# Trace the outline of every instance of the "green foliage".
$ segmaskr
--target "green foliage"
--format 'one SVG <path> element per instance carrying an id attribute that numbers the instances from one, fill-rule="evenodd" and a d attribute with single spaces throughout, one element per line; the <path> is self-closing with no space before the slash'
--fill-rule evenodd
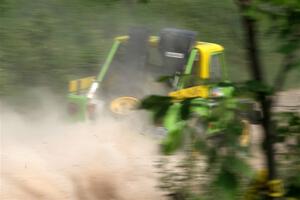
<path id="1" fill-rule="evenodd" d="M 238 179 L 235 174 L 231 172 L 226 169 L 222 169 L 218 175 L 215 184 L 215 186 L 217 190 L 217 194 L 216 196 L 225 200 L 232 200 L 237 199 L 237 198 Z"/>
<path id="2" fill-rule="evenodd" d="M 254 80 L 249 80 L 251 81 L 247 81 L 241 84 L 240 85 L 238 88 L 239 91 L 242 92 L 249 92 L 253 94 L 258 93 L 262 93 L 266 95 L 270 95 L 274 94 L 274 90 L 273 88 L 269 86 L 264 83 Z"/>
<path id="3" fill-rule="evenodd" d="M 298 134 L 300 133 L 300 117 L 299 113 L 289 112 L 284 112 L 280 113 L 275 116 L 277 118 L 275 118 L 277 122 L 277 131 L 279 135 L 279 136 L 289 134 L 291 135 Z"/>
<path id="4" fill-rule="evenodd" d="M 230 172 L 236 175 L 240 175 L 242 174 L 249 178 L 253 177 L 253 171 L 249 164 L 245 162 L 245 160 L 239 158 L 233 155 L 229 155 L 225 157 L 224 158 L 224 167 Z"/>
<path id="5" fill-rule="evenodd" d="M 153 95 L 151 96 L 150 96 L 142 102 L 140 106 L 141 106 L 142 109 L 145 109 L 153 111 L 154 115 L 153 116 L 155 123 L 159 123 L 165 115 L 172 104 L 171 101 L 171 97 Z M 159 105 L 158 103 L 159 101 Z"/>
<path id="6" fill-rule="evenodd" d="M 272 88 L 273 91 L 281 90 L 287 77 L 287 73 L 292 70 L 297 68 L 300 69 L 300 61 L 299 57 L 300 53 L 300 37 L 299 33 L 300 27 L 300 0 L 256 0 L 251 9 L 253 15 L 259 15 L 263 17 L 267 17 L 267 21 L 271 24 L 269 33 L 275 36 L 278 42 L 277 49 L 283 56 L 281 68 L 277 75 Z M 273 125 L 276 129 L 275 142 L 283 148 L 276 154 L 280 166 L 274 166 L 279 168 L 281 177 L 284 179 L 285 187 L 287 191 L 285 196 L 298 199 L 300 197 L 299 192 L 295 192 L 299 189 L 298 175 L 300 174 L 299 162 L 300 163 L 299 157 L 294 155 L 299 155 L 300 129 L 300 117 L 299 112 L 283 112 L 281 113 L 276 113 L 272 115 Z M 256 94 L 260 91 L 254 91 Z M 270 153 L 275 154 L 275 151 Z M 268 141 L 272 143 L 274 141 Z"/>
<path id="7" fill-rule="evenodd" d="M 150 96 L 151 106 L 145 106 L 154 112 L 158 110 L 157 106 L 168 105 L 164 107 L 164 115 L 160 115 L 161 120 L 165 117 L 170 117 L 169 122 L 173 128 L 162 142 L 162 152 L 167 155 L 172 155 L 179 150 L 183 151 L 185 156 L 182 161 L 193 155 L 194 160 L 201 159 L 202 164 L 204 161 L 206 170 L 198 172 L 188 179 L 190 182 L 194 182 L 197 176 L 202 178 L 198 180 L 198 190 L 189 185 L 181 179 L 177 179 L 174 177 L 180 177 L 187 172 L 192 173 L 199 160 L 193 165 L 185 165 L 184 172 L 173 169 L 167 169 L 160 168 L 163 179 L 161 183 L 161 188 L 167 191 L 171 199 L 191 199 L 199 197 L 203 199 L 243 199 L 245 195 L 249 192 L 258 198 L 262 198 L 267 190 L 266 182 L 262 186 L 252 185 L 255 178 L 255 173 L 248 163 L 248 147 L 241 146 L 240 141 L 244 126 L 242 113 L 251 111 L 251 108 L 244 107 L 237 96 L 226 98 L 219 98 L 204 100 L 202 99 L 200 104 L 193 103 L 197 99 L 186 99 L 183 101 L 175 101 L 166 97 L 158 97 Z M 284 158 L 279 157 L 282 167 L 279 167 L 283 173 L 281 176 L 284 180 L 287 197 L 299 198 L 298 194 L 299 185 L 298 178 L 300 162 L 297 156 L 300 152 L 300 118 L 299 113 L 289 112 L 276 113 L 272 119 L 276 122 L 278 135 L 275 137 L 278 143 L 283 144 L 292 139 L 293 145 L 289 144 Z M 243 88 L 249 94 L 255 94 L 259 92 L 265 92 L 267 95 L 272 94 L 269 88 L 266 89 L 258 83 L 254 82 L 246 82 L 242 84 L 230 84 L 231 87 L 236 85 L 239 89 Z M 209 115 L 195 115 L 195 108 L 207 107 L 212 104 L 216 106 L 210 107 Z M 219 127 L 219 131 L 209 136 L 209 125 L 215 125 Z M 169 109 L 174 112 L 172 116 L 167 116 Z M 202 129 L 198 129 L 198 125 L 195 120 L 201 123 Z M 150 102 L 147 97 L 144 102 Z M 261 186 L 265 188 L 259 192 Z M 171 109 L 174 105 L 177 109 Z"/>
<path id="8" fill-rule="evenodd" d="M 172 130 L 168 131 L 168 135 L 166 139 L 164 140 L 163 141 L 161 145 L 162 145 L 162 152 L 166 154 L 170 154 L 179 149 L 183 144 L 183 132 L 185 127 L 183 123 L 179 125 L 179 126 Z"/>
<path id="9" fill-rule="evenodd" d="M 245 185 L 245 181 L 252 177 L 253 173 L 247 162 L 245 162 L 244 157 L 247 153 L 246 148 L 240 145 L 240 137 L 243 131 L 243 126 L 242 119 L 239 115 L 240 110 L 239 101 L 233 98 L 199 99 L 186 99 L 182 101 L 175 101 L 170 98 L 158 96 L 151 96 L 142 102 L 142 107 L 155 112 L 159 111 L 164 114 L 159 117 L 167 122 L 163 125 L 168 129 L 168 134 L 161 144 L 163 154 L 172 155 L 179 150 L 183 150 L 185 156 L 189 157 L 191 153 L 195 158 L 206 160 L 206 171 L 202 171 L 200 175 L 206 174 L 210 181 L 206 182 L 200 179 L 198 189 L 193 189 L 183 181 L 174 180 L 174 174 L 170 175 L 175 169 L 162 175 L 164 178 L 163 187 L 169 194 L 180 195 L 182 199 L 191 199 L 195 197 L 207 197 L 227 199 L 236 199 L 240 196 L 241 188 Z M 196 111 L 202 108 L 205 109 L 209 108 L 209 112 L 200 113 Z M 193 171 L 194 166 L 184 167 L 185 171 Z M 181 176 L 183 172 L 178 172 L 176 176 Z M 191 176 L 189 181 L 195 181 Z M 172 186 L 173 182 L 176 186 Z"/>

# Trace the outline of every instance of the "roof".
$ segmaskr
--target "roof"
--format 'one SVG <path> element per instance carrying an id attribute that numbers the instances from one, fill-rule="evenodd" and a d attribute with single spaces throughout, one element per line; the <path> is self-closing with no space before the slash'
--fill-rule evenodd
<path id="1" fill-rule="evenodd" d="M 194 45 L 194 47 L 199 49 L 200 50 L 205 50 L 211 52 L 213 52 L 224 51 L 224 47 L 218 44 L 205 42 L 199 41 Z"/>

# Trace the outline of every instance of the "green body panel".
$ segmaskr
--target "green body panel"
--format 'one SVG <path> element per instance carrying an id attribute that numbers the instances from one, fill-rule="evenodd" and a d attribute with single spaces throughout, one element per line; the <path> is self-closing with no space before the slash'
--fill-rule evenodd
<path id="1" fill-rule="evenodd" d="M 188 62 L 185 69 L 184 74 L 184 76 L 179 80 L 178 87 L 176 88 L 181 89 L 185 88 L 184 87 L 185 81 L 185 77 L 186 79 L 185 75 L 188 75 L 192 73 L 193 65 L 194 62 L 198 51 L 195 49 L 194 48 L 191 52 L 190 56 L 189 57 Z"/>
<path id="2" fill-rule="evenodd" d="M 88 99 L 86 96 L 73 94 L 69 94 L 67 98 L 68 98 L 70 112 L 73 112 L 71 113 L 70 114 L 70 120 L 75 122 L 80 121 L 84 121 L 86 118 L 86 113 L 87 109 Z M 75 110 L 72 110 L 73 109 Z"/>
<path id="3" fill-rule="evenodd" d="M 86 93 L 82 95 L 71 93 L 68 96 L 69 107 L 75 107 L 70 109 L 76 109 L 76 113 L 75 111 L 69 114 L 72 121 L 76 122 L 80 121 L 84 121 L 88 118 L 87 115 L 88 103 L 89 99 L 86 95 Z M 101 69 L 96 79 L 96 81 L 100 84 L 103 80 L 109 69 L 111 63 L 117 51 L 120 44 L 120 42 L 116 40 L 113 45 Z"/>
<path id="4" fill-rule="evenodd" d="M 178 103 L 176 103 L 171 106 L 170 107 L 167 112 L 164 118 L 163 123 L 164 127 L 168 130 L 168 132 L 178 129 L 183 125 L 184 122 L 185 121 L 181 120 L 180 115 L 182 105 Z"/>
<path id="5" fill-rule="evenodd" d="M 163 150 L 166 152 L 171 152 L 178 148 L 181 144 L 182 140 L 183 133 L 182 135 L 183 130 L 185 127 L 187 122 L 183 120 L 181 120 L 181 113 L 182 104 L 179 103 L 175 103 L 169 108 L 164 118 L 163 123 L 164 128 L 166 129 L 168 134 L 167 135 L 162 142 L 162 145 L 167 148 Z"/>
<path id="6" fill-rule="evenodd" d="M 104 63 L 98 76 L 97 77 L 96 81 L 101 82 L 102 82 L 107 72 L 114 57 L 115 53 L 116 53 L 118 48 L 120 44 L 121 43 L 117 40 L 116 39 L 108 55 L 106 61 L 105 59 L 105 63 Z"/>

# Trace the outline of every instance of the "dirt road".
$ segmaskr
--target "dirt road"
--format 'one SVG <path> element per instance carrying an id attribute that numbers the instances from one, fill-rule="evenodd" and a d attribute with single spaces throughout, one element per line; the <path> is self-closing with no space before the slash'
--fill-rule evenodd
<path id="1" fill-rule="evenodd" d="M 47 118 L 22 116 L 2 108 L 1 117 L 1 183 L 0 200 L 39 200 L 43 199 L 52 200 L 66 200 L 70 199 L 87 200 L 101 199 L 106 200 L 114 199 L 123 200 L 146 199 L 163 199 L 156 187 L 156 175 L 153 165 L 157 155 L 157 147 L 154 140 L 138 133 L 135 125 L 123 122 L 116 122 L 110 118 L 101 118 L 96 123 L 70 124 L 62 123 L 59 118 L 53 117 Z"/>
<path id="2" fill-rule="evenodd" d="M 80 200 L 131 200 L 164 199 L 161 193 L 156 188 L 157 175 L 153 166 L 158 157 L 157 146 L 157 141 L 147 136 L 142 135 L 137 121 L 125 122 L 102 116 L 96 123 L 71 124 L 63 123 L 60 117 L 55 114 L 57 110 L 48 108 L 42 112 L 33 116 L 26 113 L 21 115 L 16 113 L 2 105 L 1 110 L 0 130 L 1 134 L 1 165 L 0 200 L 7 200 Z M 262 138 L 260 126 L 252 126 L 253 140 L 253 165 L 258 169 L 264 166 L 259 144 Z M 282 93 L 278 97 L 278 105 L 294 105 L 300 103 L 300 90 Z"/>

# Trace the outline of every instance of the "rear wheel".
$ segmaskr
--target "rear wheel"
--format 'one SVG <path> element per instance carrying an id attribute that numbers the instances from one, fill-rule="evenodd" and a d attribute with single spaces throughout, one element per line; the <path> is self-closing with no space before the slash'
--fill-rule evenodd
<path id="1" fill-rule="evenodd" d="M 123 96 L 125 97 L 119 97 L 111 101 L 109 107 L 111 112 L 116 113 L 114 114 L 124 115 L 128 115 L 132 113 L 133 111 L 137 109 L 139 104 L 139 100 L 137 98 L 128 96 Z"/>

